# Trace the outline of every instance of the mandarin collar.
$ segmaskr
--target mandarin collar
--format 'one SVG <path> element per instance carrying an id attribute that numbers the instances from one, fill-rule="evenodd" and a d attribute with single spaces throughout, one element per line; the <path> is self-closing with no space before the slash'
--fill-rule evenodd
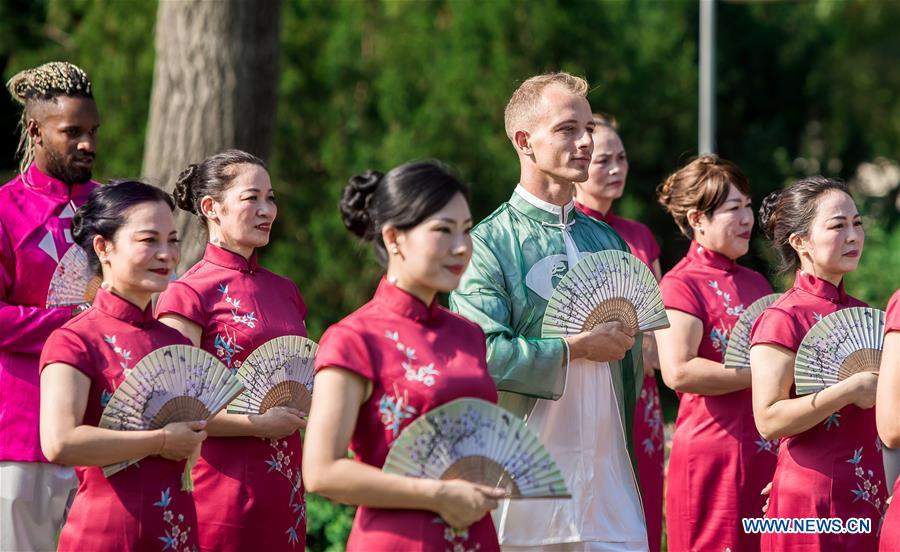
<path id="1" fill-rule="evenodd" d="M 28 168 L 23 176 L 24 184 L 30 189 L 44 195 L 65 201 L 70 199 L 70 187 L 62 181 L 46 174 L 37 167 L 36 163 L 32 163 Z M 84 185 L 86 183 L 80 183 L 72 186 Z"/>
<path id="2" fill-rule="evenodd" d="M 204 255 L 204 260 L 223 267 L 245 273 L 253 274 L 258 268 L 257 253 L 255 249 L 249 260 L 245 258 L 241 255 L 208 242 L 206 248 Z"/>
<path id="3" fill-rule="evenodd" d="M 126 299 L 119 296 L 105 289 L 99 288 L 94 300 L 92 306 L 100 311 L 113 317 L 136 326 L 147 328 L 154 320 L 152 312 L 152 302 L 143 310 Z"/>
<path id="4" fill-rule="evenodd" d="M 509 202 L 514 208 L 530 218 L 543 223 L 568 226 L 574 218 L 575 203 L 573 199 L 563 206 L 554 205 L 539 198 L 518 184 Z"/>
<path id="5" fill-rule="evenodd" d="M 737 264 L 735 260 L 731 259 L 720 253 L 711 250 L 702 246 L 695 241 L 691 241 L 688 256 L 691 260 L 710 267 L 728 272 L 733 272 L 737 269 Z"/>
<path id="6" fill-rule="evenodd" d="M 440 307 L 436 296 L 430 305 L 426 305 L 418 298 L 400 288 L 383 277 L 380 282 L 374 297 L 389 310 L 420 323 L 430 324 L 436 321 L 440 312 Z"/>
<path id="7" fill-rule="evenodd" d="M 832 283 L 798 269 L 796 273 L 794 287 L 816 296 L 830 301 L 837 304 L 847 304 L 849 298 L 845 291 L 843 278 L 838 286 L 834 286 Z"/>
<path id="8" fill-rule="evenodd" d="M 606 214 L 595 210 L 575 200 L 574 205 L 575 209 L 576 209 L 584 214 L 608 224 L 609 226 L 617 218 L 611 206 Z"/>

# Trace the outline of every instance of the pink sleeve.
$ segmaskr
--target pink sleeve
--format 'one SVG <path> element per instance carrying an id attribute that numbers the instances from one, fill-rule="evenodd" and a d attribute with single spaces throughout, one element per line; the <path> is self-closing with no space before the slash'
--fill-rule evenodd
<path id="1" fill-rule="evenodd" d="M 349 370 L 371 381 L 375 379 L 371 356 L 363 338 L 359 333 L 339 324 L 329 327 L 321 338 L 315 360 L 315 367 L 317 371 L 327 367 L 335 367 Z"/>
<path id="2" fill-rule="evenodd" d="M 886 323 L 885 332 L 900 331 L 900 289 L 898 289 L 891 298 L 886 309 Z"/>
<path id="3" fill-rule="evenodd" d="M 685 282 L 679 278 L 667 276 L 661 280 L 660 284 L 664 306 L 668 309 L 678 310 L 694 316 L 702 320 L 705 320 L 705 310 L 699 300 L 699 294 L 694 290 Z"/>
<path id="4" fill-rule="evenodd" d="M 68 328 L 61 328 L 51 333 L 47 340 L 41 355 L 39 365 L 41 372 L 47 365 L 58 362 L 64 363 L 72 366 L 89 377 L 93 377 L 94 364 L 87 346 L 77 333 Z"/>
<path id="5" fill-rule="evenodd" d="M 10 353 L 29 354 L 36 355 L 40 353 L 48 336 L 71 318 L 72 310 L 68 307 L 51 308 L 33 307 L 10 304 L 7 300 L 15 279 L 14 252 L 10 246 L 5 232 L 0 224 L 0 329 L 0 350 Z"/>
<path id="6" fill-rule="evenodd" d="M 301 318 L 305 324 L 308 313 L 308 309 L 298 288 L 295 283 L 291 282 L 295 291 Z"/>
<path id="7" fill-rule="evenodd" d="M 651 263 L 659 258 L 661 252 L 660 248 L 651 231 L 646 225 L 641 224 L 641 229 L 645 235 L 645 239 L 647 246 L 647 250 L 648 258 Z"/>
<path id="8" fill-rule="evenodd" d="M 751 331 L 751 347 L 758 344 L 770 344 L 779 345 L 793 351 L 797 351 L 806 333 L 789 313 L 777 307 L 770 307 L 763 311 L 756 321 Z"/>
<path id="9" fill-rule="evenodd" d="M 156 307 L 156 319 L 167 314 L 172 314 L 180 316 L 189 320 L 202 328 L 206 327 L 209 318 L 204 307 L 201 297 L 190 285 L 179 281 L 175 281 L 170 283 L 167 289 L 160 295 Z"/>

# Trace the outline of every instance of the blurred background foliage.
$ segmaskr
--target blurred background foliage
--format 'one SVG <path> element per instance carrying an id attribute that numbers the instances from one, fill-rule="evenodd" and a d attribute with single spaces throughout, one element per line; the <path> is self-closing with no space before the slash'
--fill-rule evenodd
<path id="1" fill-rule="evenodd" d="M 687 244 L 655 201 L 655 185 L 696 153 L 698 10 L 696 1 L 438 0 L 283 0 L 281 25 L 282 55 L 276 135 L 269 165 L 280 203 L 273 242 L 261 253 L 263 264 L 296 280 L 308 304 L 310 336 L 317 339 L 325 328 L 368 300 L 381 273 L 368 247 L 343 230 L 336 206 L 343 185 L 350 175 L 370 168 L 384 170 L 408 160 L 432 157 L 451 163 L 472 187 L 474 218 L 481 219 L 509 196 L 518 178 L 517 159 L 503 132 L 502 111 L 511 92 L 524 78 L 543 71 L 564 70 L 586 76 L 593 88 L 589 96 L 593 109 L 616 115 L 632 166 L 625 196 L 616 211 L 649 224 L 662 246 L 664 272 L 685 253 Z M 859 270 L 848 277 L 847 289 L 880 309 L 900 283 L 900 167 L 900 71 L 895 70 L 900 44 L 900 2 L 820 0 L 782 2 L 725 1 L 718 10 L 718 152 L 739 164 L 751 179 L 755 201 L 801 175 L 822 174 L 850 180 L 865 221 L 868 239 Z M 0 5 L 0 68 L 6 80 L 20 69 L 58 58 L 72 61 L 89 72 L 103 120 L 95 174 L 98 179 L 140 175 L 153 71 L 156 2 L 145 0 L 1 0 Z M 342 549 L 351 510 L 314 497 L 310 499 L 309 545 L 313 550 Z M 13 176 L 19 111 L 6 94 L 0 102 L 0 176 Z M 793 275 L 778 276 L 768 244 L 757 234 L 751 253 L 742 262 L 769 275 L 779 290 L 788 287 Z M 674 416 L 674 396 L 668 395 L 667 419 Z"/>

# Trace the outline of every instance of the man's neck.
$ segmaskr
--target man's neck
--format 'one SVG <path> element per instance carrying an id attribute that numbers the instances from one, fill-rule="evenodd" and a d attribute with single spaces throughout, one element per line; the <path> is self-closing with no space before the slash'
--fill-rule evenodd
<path id="1" fill-rule="evenodd" d="M 535 169 L 528 170 L 524 165 L 520 174 L 520 185 L 526 190 L 538 198 L 548 203 L 562 207 L 571 202 L 574 196 L 574 185 L 570 182 L 557 179 Z"/>

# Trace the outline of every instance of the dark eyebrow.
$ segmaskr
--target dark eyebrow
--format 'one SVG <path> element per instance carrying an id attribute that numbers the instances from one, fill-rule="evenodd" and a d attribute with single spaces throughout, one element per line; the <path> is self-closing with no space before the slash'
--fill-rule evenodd
<path id="1" fill-rule="evenodd" d="M 247 188 L 249 189 L 242 190 L 241 194 L 242 193 L 249 192 L 254 192 L 258 193 L 262 190 L 255 188 Z"/>
<path id="2" fill-rule="evenodd" d="M 448 218 L 440 218 L 436 220 L 439 222 L 446 222 L 451 224 L 455 224 L 456 220 Z M 467 218 L 463 223 L 463 224 L 472 222 L 472 218 Z"/>
<path id="3" fill-rule="evenodd" d="M 157 230 L 149 229 L 140 229 L 142 230 L 138 230 L 134 233 L 148 233 L 156 235 L 160 234 Z"/>

